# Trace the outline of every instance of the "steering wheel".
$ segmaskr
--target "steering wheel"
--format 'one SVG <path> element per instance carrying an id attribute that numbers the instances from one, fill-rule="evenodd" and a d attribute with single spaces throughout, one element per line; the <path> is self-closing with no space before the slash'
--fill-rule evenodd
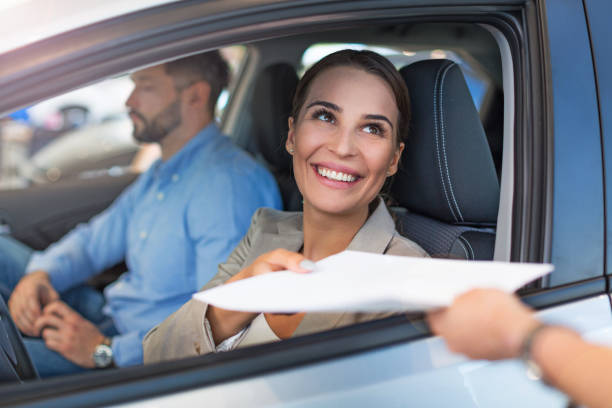
<path id="1" fill-rule="evenodd" d="M 24 345 L 23 340 L 19 331 L 15 325 L 11 317 L 7 306 L 0 295 L 0 384 L 12 382 L 21 382 L 39 378 L 36 370 Z"/>

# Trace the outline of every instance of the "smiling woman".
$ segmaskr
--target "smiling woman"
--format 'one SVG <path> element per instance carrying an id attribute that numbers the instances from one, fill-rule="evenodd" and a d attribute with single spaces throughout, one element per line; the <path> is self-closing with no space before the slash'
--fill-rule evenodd
<path id="1" fill-rule="evenodd" d="M 304 214 L 261 209 L 254 216 L 249 232 L 205 289 L 247 278 L 286 269 L 307 274 L 312 268 L 312 260 L 318 260 L 347 249 L 407 256 L 426 256 L 425 251 L 412 241 L 399 236 L 385 205 L 378 195 L 387 177 L 395 173 L 404 145 L 402 141 L 406 129 L 409 103 L 407 90 L 394 66 L 382 56 L 370 51 L 343 50 L 327 56 L 307 71 L 296 90 L 286 147 L 292 158 L 297 185 L 304 198 Z M 258 314 L 223 309 L 192 300 L 150 332 L 144 340 L 144 363 L 231 349 L 283 339 L 383 317 L 388 314 L 363 314 L 347 313 L 325 314 Z"/>

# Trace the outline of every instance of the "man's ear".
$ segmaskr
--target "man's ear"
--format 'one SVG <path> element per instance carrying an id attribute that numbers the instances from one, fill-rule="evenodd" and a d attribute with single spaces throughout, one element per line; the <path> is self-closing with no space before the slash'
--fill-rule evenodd
<path id="1" fill-rule="evenodd" d="M 211 88 L 207 81 L 197 81 L 183 91 L 184 93 L 185 102 L 190 106 L 200 109 L 207 109 L 209 105 L 210 96 Z"/>
<path id="2" fill-rule="evenodd" d="M 294 128 L 294 121 L 293 117 L 289 117 L 288 120 L 288 134 L 285 147 L 286 147 L 286 149 L 290 154 L 295 149 Z"/>
<path id="3" fill-rule="evenodd" d="M 390 164 L 389 169 L 387 173 L 389 176 L 393 175 L 397 172 L 400 159 L 405 146 L 404 143 L 400 143 L 393 155 L 392 160 Z"/>

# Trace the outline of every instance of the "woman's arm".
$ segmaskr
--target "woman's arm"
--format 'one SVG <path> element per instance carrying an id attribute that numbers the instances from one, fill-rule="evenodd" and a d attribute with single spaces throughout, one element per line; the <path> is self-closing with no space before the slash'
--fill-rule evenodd
<path id="1" fill-rule="evenodd" d="M 225 282 L 229 283 L 263 274 L 283 270 L 291 270 L 295 272 L 306 273 L 312 269 L 308 262 L 302 262 L 305 261 L 304 255 L 283 249 L 278 249 L 259 256 L 253 263 Z M 214 342 L 217 345 L 226 339 L 236 334 L 246 327 L 258 314 L 228 310 L 209 305 L 206 313 L 206 317 L 210 324 Z"/>
<path id="2" fill-rule="evenodd" d="M 429 313 L 428 319 L 433 332 L 443 337 L 452 351 L 462 353 L 472 358 L 494 360 L 519 357 L 526 337 L 540 324 L 530 309 L 525 306 L 515 297 L 496 290 L 481 289 L 471 291 L 457 298 L 451 307 Z M 533 340 L 529 350 L 531 357 L 541 368 L 545 379 L 552 385 L 567 393 L 573 400 L 590 407 L 610 407 L 612 403 L 612 349 L 590 344 L 581 339 L 577 333 L 569 329 L 556 326 L 549 326 L 538 331 Z"/>

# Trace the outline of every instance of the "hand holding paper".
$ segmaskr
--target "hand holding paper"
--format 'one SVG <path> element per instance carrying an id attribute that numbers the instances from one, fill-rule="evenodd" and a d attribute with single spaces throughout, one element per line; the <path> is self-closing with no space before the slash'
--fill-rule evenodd
<path id="1" fill-rule="evenodd" d="M 456 296 L 470 289 L 479 287 L 500 289 L 507 292 L 513 292 L 527 283 L 551 272 L 554 266 L 548 264 L 528 264 L 485 261 L 473 261 L 419 258 L 374 254 L 364 252 L 344 251 L 317 262 L 315 272 L 304 274 L 286 271 L 276 272 L 238 281 L 195 294 L 194 298 L 224 309 L 252 312 L 281 313 L 308 312 L 335 312 L 340 311 L 357 312 L 408 311 L 422 310 L 449 305 Z"/>

